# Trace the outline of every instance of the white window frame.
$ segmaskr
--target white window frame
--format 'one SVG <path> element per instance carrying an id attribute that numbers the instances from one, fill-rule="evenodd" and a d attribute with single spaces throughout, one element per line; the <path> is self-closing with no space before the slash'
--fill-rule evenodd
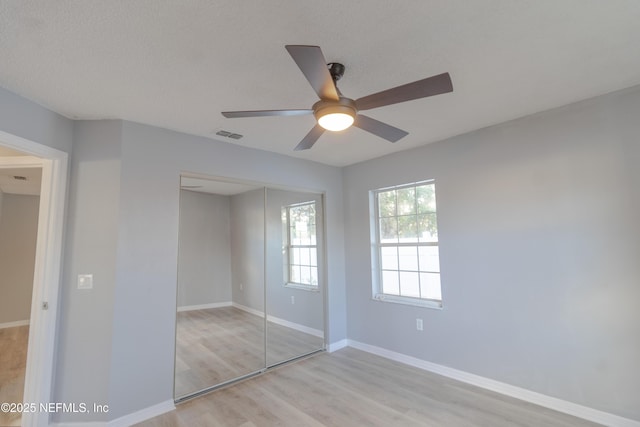
<path id="1" fill-rule="evenodd" d="M 298 245 L 292 243 L 291 234 L 291 219 L 290 215 L 291 209 L 312 205 L 316 208 L 316 200 L 312 200 L 289 205 L 282 207 L 285 211 L 285 221 L 282 222 L 286 232 L 283 233 L 283 243 L 284 261 L 285 287 L 288 287 L 317 292 L 319 291 L 318 241 L 318 230 L 317 226 L 318 216 L 317 209 L 315 211 L 315 220 L 314 222 L 316 241 L 315 245 Z M 309 265 L 310 268 L 315 268 L 317 281 L 316 285 L 298 282 L 294 282 L 291 277 L 292 257 L 292 248 L 315 249 L 315 265 Z"/>
<path id="2" fill-rule="evenodd" d="M 427 180 L 377 189 L 370 191 L 370 210 L 372 277 L 373 281 L 372 288 L 372 298 L 377 301 L 388 302 L 438 309 L 443 307 L 442 299 L 430 299 L 388 294 L 382 293 L 382 255 L 381 251 L 383 247 L 406 247 L 435 246 L 439 248 L 439 241 L 433 242 L 416 242 L 406 243 L 398 242 L 394 244 L 390 243 L 382 243 L 380 236 L 380 216 L 378 198 L 380 194 L 392 190 L 397 190 L 425 185 L 433 185 L 435 190 L 435 179 Z M 436 272 L 424 270 L 418 270 L 419 272 L 432 273 L 437 273 L 441 276 L 441 271 Z M 437 207 L 435 213 L 437 222 Z M 440 286 L 442 289 L 442 283 L 440 279 Z M 397 270 L 401 273 L 400 266 Z"/>

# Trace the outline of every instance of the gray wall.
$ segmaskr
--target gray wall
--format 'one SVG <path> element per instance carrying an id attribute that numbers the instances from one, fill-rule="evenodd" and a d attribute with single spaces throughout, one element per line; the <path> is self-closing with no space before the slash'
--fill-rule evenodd
<path id="1" fill-rule="evenodd" d="M 167 400 L 172 400 L 175 328 L 179 181 L 180 172 L 196 172 L 212 176 L 221 176 L 283 186 L 295 182 L 301 186 L 327 192 L 327 227 L 331 229 L 327 243 L 332 251 L 329 260 L 329 298 L 332 303 L 331 333 L 335 341 L 346 337 L 345 319 L 344 259 L 342 213 L 342 177 L 339 169 L 270 153 L 128 122 L 123 122 L 122 153 L 122 168 L 120 177 L 119 224 L 113 232 L 118 234 L 113 330 L 109 389 L 110 397 L 110 418 L 115 418 Z"/>
<path id="2" fill-rule="evenodd" d="M 264 256 L 264 189 L 258 189 L 231 196 L 231 243 L 232 257 L 231 261 L 232 267 L 232 292 L 233 302 L 258 311 L 264 312 L 264 267 L 265 263 Z"/>
<path id="3" fill-rule="evenodd" d="M 71 158 L 71 170 L 67 216 L 67 234 L 60 301 L 58 354 L 54 390 L 54 402 L 95 402 L 99 404 L 109 404 L 108 384 L 112 346 L 112 327 L 114 315 L 128 317 L 128 313 L 119 311 L 114 306 L 114 289 L 116 278 L 116 255 L 118 236 L 120 201 L 121 145 L 122 123 L 118 121 L 85 121 L 75 123 L 74 138 L 74 148 Z M 109 415 L 79 414 L 71 415 L 59 413 L 54 419 L 73 419 L 77 421 L 98 419 L 105 419 Z M 94 287 L 90 290 L 77 290 L 77 274 L 93 274 Z"/>
<path id="4" fill-rule="evenodd" d="M 318 266 L 322 265 L 323 248 L 321 238 L 323 234 L 322 219 L 322 195 L 272 189 L 267 189 L 267 210 L 266 214 L 267 224 L 267 278 L 266 282 L 267 290 L 267 314 L 282 319 L 301 325 L 319 330 L 323 329 L 323 293 L 283 286 L 286 281 L 283 266 L 283 236 L 281 214 L 282 207 L 297 203 L 315 200 L 317 208 L 318 260 Z M 323 272 L 320 268 L 319 277 L 321 282 Z M 291 296 L 295 296 L 295 304 L 291 303 Z"/>
<path id="5" fill-rule="evenodd" d="M 53 419 L 61 421 L 113 419 L 172 399 L 174 354 L 180 172 L 187 171 L 274 184 L 282 186 L 293 182 L 303 187 L 326 192 L 329 257 L 327 261 L 329 271 L 330 343 L 346 338 L 346 296 L 345 292 L 342 175 L 341 169 L 133 123 L 118 121 L 71 121 L 0 87 L 0 130 L 67 152 L 73 147 L 67 216 L 67 226 L 60 300 L 59 329 L 53 401 L 109 403 L 111 409 L 107 415 L 57 414 Z M 82 273 L 94 273 L 94 290 L 77 290 L 75 277 Z"/>
<path id="6" fill-rule="evenodd" d="M 230 198 L 226 196 L 181 190 L 180 194 L 178 268 L 178 307 L 208 304 L 212 303 L 231 302 L 231 255 L 230 232 Z"/>
<path id="7" fill-rule="evenodd" d="M 347 167 L 344 172 L 349 338 L 640 421 L 640 371 L 637 364 L 640 359 L 640 262 L 640 169 L 637 164 L 640 159 L 640 89 L 634 88 L 446 140 L 435 144 Z M 436 180 L 444 310 L 437 310 L 372 301 L 368 193 L 372 189 L 429 178 Z M 415 318 L 424 318 L 424 332 L 415 331 Z"/>
<path id="8" fill-rule="evenodd" d="M 74 121 L 70 120 L 39 105 L 0 87 L 0 130 L 65 152 L 70 153 L 72 145 Z"/>
<path id="9" fill-rule="evenodd" d="M 0 193 L 0 324 L 11 322 L 29 320 L 30 316 L 38 222 L 39 204 L 39 196 L 4 194 Z"/>

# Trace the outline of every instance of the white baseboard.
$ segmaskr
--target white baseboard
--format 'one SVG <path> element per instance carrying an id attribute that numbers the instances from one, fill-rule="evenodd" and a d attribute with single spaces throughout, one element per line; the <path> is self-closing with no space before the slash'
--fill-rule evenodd
<path id="1" fill-rule="evenodd" d="M 232 302 L 232 306 L 239 309 L 254 315 L 262 317 L 264 315 L 263 311 L 260 311 L 247 306 L 242 305 L 235 302 Z"/>
<path id="2" fill-rule="evenodd" d="M 106 427 L 127 427 L 132 425 L 155 417 L 171 411 L 175 409 L 175 405 L 173 400 L 168 400 L 155 405 L 110 421 L 106 425 Z"/>
<path id="3" fill-rule="evenodd" d="M 105 421 L 101 422 L 63 422 L 53 423 L 49 424 L 49 426 L 54 427 L 107 427 L 108 423 Z"/>
<path id="4" fill-rule="evenodd" d="M 230 302 L 224 302 L 212 303 L 197 305 L 181 306 L 177 308 L 177 312 L 181 312 L 197 310 L 209 309 L 214 308 L 227 307 L 232 306 L 232 302 L 228 301 Z"/>
<path id="5" fill-rule="evenodd" d="M 518 399 L 604 425 L 614 427 L 640 427 L 640 421 L 633 420 L 609 413 L 539 393 L 470 373 L 409 356 L 386 349 L 347 339 L 348 346 L 431 372 Z"/>
<path id="6" fill-rule="evenodd" d="M 345 339 L 332 343 L 330 343 L 327 348 L 328 353 L 334 352 L 343 348 L 347 347 L 349 344 L 349 340 Z"/>
<path id="7" fill-rule="evenodd" d="M 323 331 L 292 322 L 269 315 L 267 317 L 268 321 L 282 326 L 315 336 L 321 338 L 325 337 Z"/>
<path id="8" fill-rule="evenodd" d="M 318 337 L 322 338 L 324 335 L 323 331 L 299 324 L 283 319 L 274 316 L 268 315 L 267 318 L 268 321 L 279 325 Z M 264 314 L 263 312 L 234 302 L 232 303 L 233 307 L 240 309 L 254 315 L 262 317 Z"/>
<path id="9" fill-rule="evenodd" d="M 110 421 L 94 422 L 64 422 L 49 424 L 53 427 L 128 427 L 171 411 L 176 409 L 173 400 L 168 400 L 166 401 Z"/>
<path id="10" fill-rule="evenodd" d="M 30 325 L 30 320 L 28 319 L 26 320 L 14 321 L 12 322 L 0 323 L 0 329 L 15 327 Z"/>

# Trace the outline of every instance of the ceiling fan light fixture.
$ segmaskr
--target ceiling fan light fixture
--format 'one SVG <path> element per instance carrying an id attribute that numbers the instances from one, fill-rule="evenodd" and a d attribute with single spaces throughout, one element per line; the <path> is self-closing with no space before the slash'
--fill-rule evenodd
<path id="1" fill-rule="evenodd" d="M 325 129 L 331 131 L 341 131 L 347 129 L 354 123 L 356 112 L 354 109 L 349 106 L 343 105 L 330 105 L 317 109 L 314 113 L 319 125 Z"/>

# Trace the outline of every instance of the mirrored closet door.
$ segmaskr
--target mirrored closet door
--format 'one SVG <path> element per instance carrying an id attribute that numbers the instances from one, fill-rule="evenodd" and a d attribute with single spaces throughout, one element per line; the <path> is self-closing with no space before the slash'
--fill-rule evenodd
<path id="1" fill-rule="evenodd" d="M 318 194 L 266 188 L 266 243 L 267 269 L 266 274 L 267 340 L 266 357 L 268 366 L 273 366 L 323 348 L 324 344 L 323 288 L 322 279 L 324 273 L 322 269 L 324 252 L 323 205 L 322 195 Z"/>
<path id="2" fill-rule="evenodd" d="M 263 371 L 269 367 L 324 349 L 324 257 L 323 198 L 321 194 L 270 188 L 258 184 L 207 178 L 185 173 L 181 178 L 176 330 L 176 348 L 174 394 L 176 401 Z"/>
<path id="3" fill-rule="evenodd" d="M 262 187 L 200 179 L 183 176 L 181 180 L 179 230 L 175 379 L 174 395 L 177 399 L 261 370 L 265 367 L 264 296 L 264 191 Z"/>

